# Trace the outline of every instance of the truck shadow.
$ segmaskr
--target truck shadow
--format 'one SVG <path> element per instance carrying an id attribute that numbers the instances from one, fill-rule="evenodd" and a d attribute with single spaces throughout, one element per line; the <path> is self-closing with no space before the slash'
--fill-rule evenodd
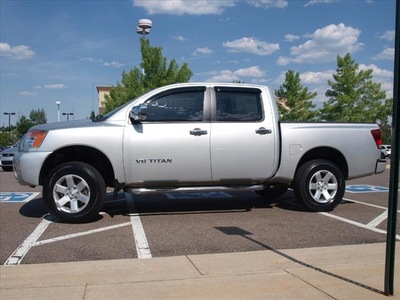
<path id="1" fill-rule="evenodd" d="M 124 198 L 117 200 L 111 200 L 106 202 L 103 211 L 111 216 L 132 214 L 135 213 L 142 215 L 200 214 L 219 213 L 229 213 L 246 212 L 255 209 L 272 209 L 276 208 L 294 211 L 307 211 L 295 200 L 293 192 L 289 191 L 283 196 L 274 200 L 262 198 L 253 192 L 207 193 L 154 193 L 138 195 L 133 195 L 131 200 Z"/>
<path id="2" fill-rule="evenodd" d="M 289 191 L 281 197 L 276 199 L 266 199 L 259 196 L 253 192 L 247 192 L 239 191 L 230 193 L 154 193 L 135 195 L 127 198 L 125 193 L 119 193 L 116 200 L 113 199 L 113 193 L 108 193 L 107 198 L 102 211 L 112 217 L 120 215 L 127 215 L 135 213 L 142 215 L 191 214 L 220 213 L 230 213 L 245 212 L 257 209 L 272 209 L 276 208 L 293 211 L 306 211 L 296 200 L 292 191 Z M 26 203 L 20 208 L 19 212 L 22 216 L 30 218 L 42 218 L 49 214 L 42 198 L 36 198 Z M 103 216 L 99 215 L 94 221 L 100 220 Z"/>
<path id="3" fill-rule="evenodd" d="M 31 218 L 42 218 L 49 213 L 43 202 L 43 198 L 37 198 L 27 202 L 20 208 L 19 213 L 23 216 Z"/>

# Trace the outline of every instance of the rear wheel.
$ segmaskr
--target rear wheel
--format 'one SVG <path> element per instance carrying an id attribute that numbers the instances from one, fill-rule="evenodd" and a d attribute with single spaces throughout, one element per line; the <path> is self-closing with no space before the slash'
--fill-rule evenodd
<path id="1" fill-rule="evenodd" d="M 322 160 L 313 160 L 306 163 L 299 168 L 295 176 L 294 191 L 297 199 L 303 202 L 308 209 L 315 212 L 330 211 L 334 209 L 342 200 L 345 190 L 345 180 L 342 171 L 333 163 L 329 161 L 320 159 Z"/>
<path id="2" fill-rule="evenodd" d="M 43 187 L 43 196 L 44 202 L 50 213 L 58 219 L 68 222 L 83 222 L 92 220 L 98 214 L 104 203 L 106 195 L 106 187 L 103 179 L 100 173 L 90 165 L 80 162 L 70 162 L 61 165 L 52 170 L 48 176 Z"/>

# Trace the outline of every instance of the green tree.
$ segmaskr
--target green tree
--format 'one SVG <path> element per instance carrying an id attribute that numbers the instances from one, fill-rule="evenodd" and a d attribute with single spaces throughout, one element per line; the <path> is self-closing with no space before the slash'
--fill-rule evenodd
<path id="1" fill-rule="evenodd" d="M 333 74 L 333 80 L 329 80 L 328 83 L 331 88 L 327 90 L 325 94 L 329 100 L 323 104 L 323 108 L 320 111 L 323 119 L 329 121 L 367 122 L 375 122 L 385 126 L 391 113 L 392 99 L 386 99 L 386 92 L 381 90 L 381 84 L 372 81 L 373 75 L 373 69 L 364 70 L 360 70 L 358 64 L 354 61 L 349 52 L 343 57 L 337 56 L 337 67 L 336 74 Z"/>
<path id="2" fill-rule="evenodd" d="M 30 113 L 29 117 L 30 119 L 33 123 L 35 125 L 43 124 L 47 123 L 47 117 L 45 112 L 43 108 L 42 109 L 32 110 Z"/>
<path id="3" fill-rule="evenodd" d="M 167 63 L 167 58 L 163 57 L 161 47 L 152 47 L 148 39 L 141 38 L 141 47 L 142 61 L 139 68 L 135 67 L 128 72 L 123 71 L 121 77 L 121 82 L 118 82 L 117 85 L 111 88 L 110 94 L 105 96 L 105 111 L 108 112 L 125 103 L 155 88 L 175 83 L 188 82 L 193 74 L 187 63 L 184 63 L 180 68 L 174 59 Z"/>
<path id="4" fill-rule="evenodd" d="M 10 137 L 9 133 L 6 129 L 5 127 L 2 127 L 0 133 L 0 147 L 9 146 L 10 146 L 10 142 L 9 137 Z M 6 128 L 8 129 L 8 127 Z M 11 142 L 12 144 L 12 141 Z"/>
<path id="5" fill-rule="evenodd" d="M 25 115 L 22 115 L 18 121 L 17 120 L 16 126 L 19 137 L 19 138 L 29 130 L 32 126 L 47 123 L 47 118 L 44 109 L 39 109 L 35 110 L 31 110 L 30 114 L 28 119 Z"/>
<path id="6" fill-rule="evenodd" d="M 18 131 L 19 136 L 21 136 L 26 133 L 29 129 L 30 128 L 34 125 L 33 122 L 24 115 L 22 115 L 19 120 L 18 120 L 16 124 L 17 128 L 17 133 Z"/>
<path id="7" fill-rule="evenodd" d="M 312 99 L 318 94 L 315 92 L 313 93 L 309 92 L 307 87 L 302 87 L 300 77 L 298 72 L 295 73 L 293 70 L 288 70 L 285 75 L 285 80 L 278 90 L 275 90 L 275 95 L 277 99 L 278 109 L 282 120 L 315 120 L 318 116 L 318 112 L 315 108 L 315 106 L 312 102 Z"/>

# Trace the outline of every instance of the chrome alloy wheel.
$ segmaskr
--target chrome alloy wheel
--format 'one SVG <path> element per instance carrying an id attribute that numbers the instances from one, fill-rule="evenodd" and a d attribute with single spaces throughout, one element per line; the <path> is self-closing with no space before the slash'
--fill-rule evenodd
<path id="1" fill-rule="evenodd" d="M 90 188 L 87 182 L 81 177 L 76 175 L 69 174 L 59 178 L 59 179 L 54 186 L 53 191 L 53 195 L 54 201 L 58 210 L 68 213 L 77 213 L 81 211 L 86 207 L 89 202 L 90 198 Z"/>
<path id="2" fill-rule="evenodd" d="M 338 190 L 338 184 L 337 179 L 333 173 L 329 171 L 325 170 L 320 170 L 313 175 L 310 180 L 309 185 L 309 190 L 310 194 L 315 201 L 319 203 L 324 204 L 330 203 L 333 201 Z"/>

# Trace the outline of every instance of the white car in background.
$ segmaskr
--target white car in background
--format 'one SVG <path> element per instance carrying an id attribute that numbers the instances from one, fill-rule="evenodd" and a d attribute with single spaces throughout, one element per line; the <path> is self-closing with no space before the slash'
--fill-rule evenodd
<path id="1" fill-rule="evenodd" d="M 0 164 L 1 168 L 5 171 L 13 171 L 13 159 L 16 152 L 17 154 L 19 145 L 20 142 L 17 142 L 16 144 L 0 152 Z"/>
<path id="2" fill-rule="evenodd" d="M 381 145 L 381 149 L 382 155 L 381 153 L 382 158 L 391 157 L 391 145 Z"/>

